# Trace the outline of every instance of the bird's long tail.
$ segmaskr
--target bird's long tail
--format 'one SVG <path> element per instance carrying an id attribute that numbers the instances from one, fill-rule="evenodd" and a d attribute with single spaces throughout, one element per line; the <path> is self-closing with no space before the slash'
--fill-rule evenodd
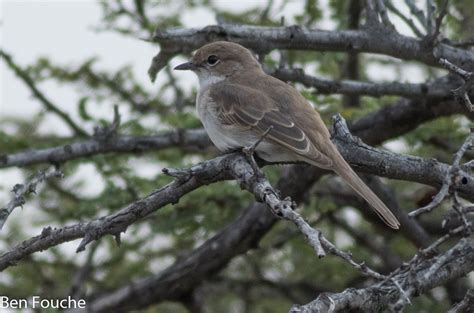
<path id="1" fill-rule="evenodd" d="M 348 183 L 351 187 L 353 189 L 370 204 L 380 218 L 390 227 L 394 229 L 399 229 L 400 223 L 391 211 L 387 207 L 378 197 L 361 179 L 353 170 L 347 162 L 343 158 L 334 146 L 334 152 L 332 153 L 333 167 L 332 169 Z"/>

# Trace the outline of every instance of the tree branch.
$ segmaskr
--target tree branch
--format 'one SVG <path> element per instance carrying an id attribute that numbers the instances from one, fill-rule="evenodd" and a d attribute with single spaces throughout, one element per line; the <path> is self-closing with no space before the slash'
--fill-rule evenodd
<path id="1" fill-rule="evenodd" d="M 211 160 L 200 163 L 187 170 L 190 174 L 189 177 L 176 179 L 172 182 L 157 190 L 148 196 L 132 203 L 126 207 L 113 214 L 92 220 L 87 223 L 81 223 L 69 226 L 59 229 L 52 229 L 48 227 L 43 230 L 42 234 L 25 241 L 10 251 L 0 256 L 0 270 L 2 270 L 29 254 L 40 251 L 64 242 L 80 238 L 83 238 L 77 249 L 78 252 L 83 251 L 87 244 L 108 234 L 115 236 L 118 242 L 121 234 L 133 223 L 154 212 L 165 205 L 172 203 L 177 203 L 183 195 L 203 185 L 222 180 L 231 178 L 229 173 L 231 169 L 237 171 L 236 167 L 242 162 L 242 156 L 234 155 L 221 156 Z"/>
<path id="2" fill-rule="evenodd" d="M 470 289 L 466 294 L 464 299 L 449 310 L 448 313 L 469 313 L 469 312 L 474 306 L 474 289 Z"/>
<path id="3" fill-rule="evenodd" d="M 471 101 L 469 96 L 469 92 L 474 85 L 474 73 L 466 71 L 452 63 L 446 59 L 440 58 L 439 62 L 442 66 L 446 68 L 450 71 L 459 76 L 464 80 L 464 83 L 459 87 L 451 91 L 455 96 L 461 103 L 465 105 L 469 112 L 474 112 L 474 105 Z"/>
<path id="4" fill-rule="evenodd" d="M 425 29 L 428 32 L 427 19 L 422 10 L 419 9 L 416 5 L 413 0 L 405 0 L 405 2 L 409 8 L 412 15 L 413 15 L 417 18 L 420 23 Z"/>
<path id="5" fill-rule="evenodd" d="M 5 206 L 0 209 L 0 230 L 2 229 L 7 219 L 16 207 L 22 206 L 25 202 L 25 195 L 32 193 L 36 193 L 36 189 L 39 184 L 44 181 L 52 177 L 63 177 L 63 173 L 57 168 L 51 168 L 53 167 L 38 171 L 33 177 L 23 184 L 17 184 L 13 187 L 12 191 L 14 195 L 11 201 L 6 204 Z"/>
<path id="6" fill-rule="evenodd" d="M 440 186 L 444 180 L 446 174 L 449 170 L 450 166 L 432 159 L 425 159 L 417 157 L 402 155 L 383 150 L 378 150 L 366 145 L 358 140 L 351 137 L 344 120 L 340 115 L 336 115 L 334 119 L 334 131 L 333 142 L 337 145 L 339 150 L 346 160 L 357 170 L 362 172 L 390 178 L 412 181 L 434 186 Z M 474 188 L 474 176 L 460 168 L 459 175 L 462 179 L 463 183 L 457 186 L 457 190 L 469 199 L 474 199 L 474 192 L 470 189 Z"/>
<path id="7" fill-rule="evenodd" d="M 417 256 L 412 260 L 408 266 L 402 266 L 396 271 L 391 280 L 395 282 L 404 289 L 408 296 L 417 296 L 435 287 L 443 284 L 448 281 L 465 275 L 474 269 L 474 258 L 471 257 L 474 253 L 474 237 L 467 237 L 462 239 L 453 247 L 437 257 L 427 258 L 420 258 Z M 388 281 L 365 288 L 359 289 L 347 289 L 340 293 L 326 293 L 322 294 L 315 300 L 307 304 L 294 306 L 289 312 L 293 313 L 347 312 L 349 310 L 360 310 L 364 312 L 379 312 L 391 305 L 395 303 L 400 296 L 400 290 Z M 398 311 L 402 308 L 393 306 L 393 311 Z M 439 258 L 445 262 L 438 264 Z M 433 273 L 432 268 L 438 269 Z M 426 275 L 426 273 L 431 273 L 431 275 Z"/>
<path id="8" fill-rule="evenodd" d="M 452 96 L 450 90 L 445 84 L 427 83 L 416 84 L 395 82 L 383 83 L 377 83 L 360 81 L 346 80 L 337 81 L 324 78 L 307 75 L 302 69 L 295 69 L 279 68 L 270 73 L 270 74 L 281 80 L 286 81 L 298 82 L 307 87 L 312 87 L 316 88 L 319 94 L 334 94 L 357 95 L 363 95 L 375 97 L 390 96 L 400 96 L 408 98 L 435 98 L 446 99 Z"/>
<path id="9" fill-rule="evenodd" d="M 417 27 L 412 19 L 406 16 L 393 4 L 391 0 L 384 0 L 385 4 L 390 11 L 391 11 L 400 18 L 407 24 L 417 37 L 421 37 L 424 35 L 423 34 L 419 28 Z"/>
<path id="10" fill-rule="evenodd" d="M 428 48 L 420 40 L 402 35 L 392 30 L 389 36 L 384 32 L 375 32 L 365 29 L 341 31 L 326 31 L 309 29 L 297 26 L 281 27 L 267 27 L 243 25 L 224 24 L 208 26 L 200 29 L 196 28 L 187 29 L 179 28 L 160 30 L 156 30 L 152 40 L 161 44 L 164 49 L 171 49 L 168 47 L 180 47 L 168 53 L 189 53 L 209 42 L 220 40 L 225 40 L 239 43 L 258 52 L 266 52 L 276 49 L 291 49 L 321 51 L 335 51 L 346 52 L 350 51 L 383 54 L 406 60 L 415 60 L 431 66 L 440 66 L 437 58 L 444 58 L 459 64 L 474 64 L 474 52 L 453 47 L 441 42 L 433 48 Z M 151 77 L 156 74 L 160 67 L 153 66 L 155 70 L 151 73 Z M 170 58 L 169 54 L 165 57 Z"/>
<path id="11" fill-rule="evenodd" d="M 448 195 L 451 188 L 451 194 L 456 188 L 456 184 L 462 183 L 463 178 L 459 176 L 460 167 L 460 163 L 461 159 L 466 151 L 467 150 L 472 147 L 473 142 L 474 138 L 474 129 L 470 129 L 472 130 L 465 140 L 458 152 L 456 152 L 454 156 L 453 163 L 450 167 L 443 181 L 442 186 L 440 190 L 429 204 L 423 207 L 417 209 L 409 213 L 409 216 L 415 217 L 421 214 L 426 213 L 431 211 L 441 203 Z"/>
<path id="12" fill-rule="evenodd" d="M 194 130 L 176 130 L 153 136 L 114 136 L 106 140 L 96 137 L 61 146 L 50 148 L 34 150 L 29 150 L 9 155 L 0 155 L 0 168 L 16 166 L 21 167 L 41 163 L 62 163 L 71 160 L 98 154 L 109 153 L 140 153 L 145 151 L 175 147 L 181 147 L 185 149 L 196 150 L 209 147 L 211 143 L 207 135 L 203 129 L 198 129 Z"/>

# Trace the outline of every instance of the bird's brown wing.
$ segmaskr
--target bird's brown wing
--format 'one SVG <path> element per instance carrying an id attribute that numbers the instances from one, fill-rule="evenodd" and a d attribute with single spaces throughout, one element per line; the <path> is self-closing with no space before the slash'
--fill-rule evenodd
<path id="1" fill-rule="evenodd" d="M 298 100 L 287 107 L 294 109 L 295 113 L 290 111 L 285 114 L 279 109 L 283 104 L 277 105 L 274 100 L 255 89 L 242 85 L 225 83 L 211 88 L 211 96 L 216 105 L 218 116 L 222 123 L 231 124 L 246 129 L 252 129 L 262 135 L 270 126 L 274 126 L 268 134 L 267 138 L 285 147 L 299 155 L 300 159 L 316 166 L 333 170 L 339 175 L 360 195 L 371 205 L 386 224 L 395 229 L 399 228 L 399 221 L 386 206 L 358 176 L 346 162 L 331 141 L 327 129 L 317 113 L 311 109 L 307 103 Z M 302 130 L 299 125 L 312 125 L 313 129 Z M 306 120 L 302 124 L 301 120 Z M 294 119 L 298 119 L 299 123 Z"/>
<path id="2" fill-rule="evenodd" d="M 318 151 L 302 129 L 297 126 L 290 115 L 283 114 L 273 100 L 255 89 L 242 85 L 226 83 L 227 84 L 218 84 L 211 88 L 210 95 L 217 108 L 217 114 L 222 123 L 236 126 L 245 129 L 253 129 L 257 134 L 262 135 L 270 128 L 271 128 L 266 138 L 278 144 L 283 146 L 299 155 L 304 159 L 310 159 L 320 167 L 329 169 L 332 165 L 332 160 L 325 155 Z"/>

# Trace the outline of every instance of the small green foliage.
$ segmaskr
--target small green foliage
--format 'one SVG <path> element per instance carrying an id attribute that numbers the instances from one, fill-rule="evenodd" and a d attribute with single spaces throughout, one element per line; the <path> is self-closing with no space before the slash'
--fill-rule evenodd
<path id="1" fill-rule="evenodd" d="M 81 97 L 81 98 L 78 103 L 78 109 L 80 117 L 85 121 L 89 121 L 92 120 L 92 116 L 87 113 L 87 109 L 86 107 L 88 99 L 87 97 Z"/>

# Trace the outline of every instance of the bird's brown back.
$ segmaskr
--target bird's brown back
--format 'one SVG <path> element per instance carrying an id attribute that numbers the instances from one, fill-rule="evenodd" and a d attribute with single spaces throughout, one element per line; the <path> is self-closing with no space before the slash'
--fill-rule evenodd
<path id="1" fill-rule="evenodd" d="M 289 116 L 296 126 L 304 131 L 317 150 L 329 156 L 333 153 L 333 149 L 328 149 L 327 145 L 332 145 L 330 138 L 330 134 L 320 115 L 311 105 L 308 101 L 300 92 L 290 85 L 263 72 L 258 75 L 241 77 L 235 76 L 230 78 L 231 81 L 235 81 L 260 91 L 270 97 L 277 105 L 285 116 Z"/>

